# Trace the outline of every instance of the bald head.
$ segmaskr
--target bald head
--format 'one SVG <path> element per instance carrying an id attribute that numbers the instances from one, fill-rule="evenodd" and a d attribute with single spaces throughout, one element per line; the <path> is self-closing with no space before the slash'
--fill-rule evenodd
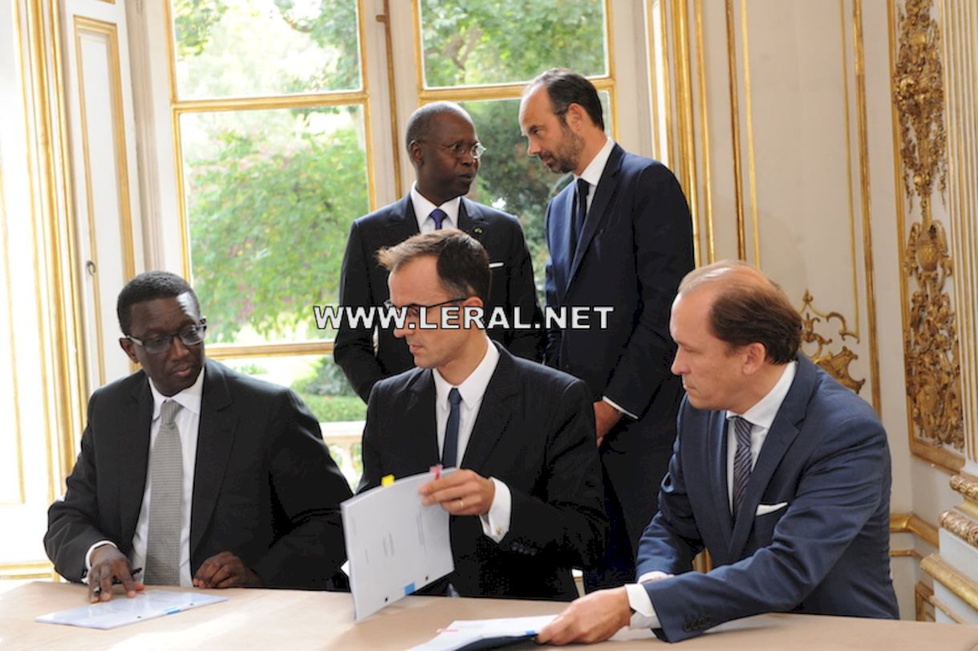
<path id="1" fill-rule="evenodd" d="M 794 360 L 800 346 L 802 324 L 800 316 L 780 286 L 756 268 L 745 262 L 737 260 L 726 260 L 696 269 L 688 274 L 680 284 L 677 299 L 708 291 L 710 298 L 708 314 L 704 314 L 712 334 L 731 346 L 737 347 L 755 343 L 764 345 L 769 363 L 785 364 Z"/>
<path id="2" fill-rule="evenodd" d="M 474 124 L 469 113 L 459 105 L 453 102 L 440 101 L 424 105 L 416 110 L 409 118 L 406 130 L 405 144 L 409 151 L 412 143 L 431 139 L 437 130 L 439 123 L 439 118 L 446 115 L 451 115 L 462 119 L 474 128 Z"/>

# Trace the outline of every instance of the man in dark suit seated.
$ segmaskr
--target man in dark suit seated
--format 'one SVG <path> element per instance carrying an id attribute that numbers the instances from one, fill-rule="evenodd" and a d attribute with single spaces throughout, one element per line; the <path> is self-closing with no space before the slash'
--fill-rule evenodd
<path id="1" fill-rule="evenodd" d="M 90 601 L 110 600 L 114 581 L 131 597 L 148 584 L 221 588 L 251 586 L 314 589 L 330 589 L 346 557 L 338 504 L 352 495 L 349 486 L 326 450 L 317 420 L 291 390 L 244 376 L 205 358 L 203 340 L 206 327 L 195 292 L 182 277 L 157 270 L 136 276 L 120 293 L 117 305 L 123 351 L 143 369 L 95 391 L 89 402 L 88 421 L 74 469 L 67 479 L 67 494 L 50 507 L 45 547 L 58 572 L 71 581 L 88 580 Z M 143 581 L 135 581 L 136 567 L 144 570 Z"/>
<path id="2" fill-rule="evenodd" d="M 668 333 L 669 309 L 681 278 L 693 268 L 692 221 L 682 189 L 672 173 L 662 163 L 629 153 L 605 135 L 602 105 L 595 86 L 580 74 L 557 68 L 540 74 L 525 88 L 518 118 L 531 155 L 539 158 L 552 172 L 573 173 L 575 179 L 548 204 L 545 228 L 550 255 L 546 271 L 547 308 L 610 307 L 607 327 L 584 329 L 550 328 L 547 333 L 546 364 L 585 380 L 591 391 L 610 531 L 606 555 L 596 569 L 583 575 L 587 591 L 622 585 L 633 579 L 636 550 L 641 533 L 655 512 L 655 490 L 666 471 L 676 433 L 675 419 L 682 395 L 681 381 L 668 371 L 676 348 Z"/>
<path id="3" fill-rule="evenodd" d="M 386 474 L 400 478 L 428 471 L 433 466 L 458 467 L 458 471 L 425 484 L 421 489 L 425 504 L 438 504 L 450 513 L 451 543 L 456 571 L 425 589 L 427 594 L 572 600 L 577 594 L 570 568 L 591 566 L 601 554 L 606 528 L 590 398 L 585 384 L 566 374 L 513 356 L 465 317 L 485 307 L 490 275 L 488 255 L 476 240 L 455 229 L 418 235 L 380 253 L 380 261 L 389 271 L 391 304 L 405 313 L 407 319 L 393 334 L 404 338 L 418 368 L 378 382 L 370 395 L 363 439 L 364 474 L 358 490 L 375 488 Z"/>
<path id="4" fill-rule="evenodd" d="M 643 534 L 638 555 L 638 584 L 593 593 L 575 603 L 540 633 L 539 640 L 546 643 L 591 642 L 607 639 L 623 626 L 650 627 L 667 642 L 686 639 L 724 622 L 766 612 L 786 612 L 897 619 L 897 604 L 890 575 L 889 542 L 890 458 L 886 433 L 871 407 L 799 353 L 802 325 L 800 316 L 780 287 L 753 267 L 741 262 L 721 262 L 694 271 L 683 280 L 671 312 L 671 332 L 679 348 L 671 370 L 682 377 L 687 394 L 681 409 L 675 451 L 659 495 L 660 510 Z M 690 571 L 693 557 L 705 548 L 709 551 L 715 568 L 706 574 Z"/>
<path id="5" fill-rule="evenodd" d="M 484 147 L 479 143 L 471 116 L 455 103 L 437 102 L 420 107 L 410 118 L 406 132 L 406 147 L 416 174 L 416 182 L 405 198 L 358 219 L 352 225 L 342 265 L 339 299 L 341 306 L 369 309 L 380 306 L 388 299 L 387 272 L 376 260 L 377 250 L 395 245 L 418 233 L 444 228 L 459 228 L 483 244 L 490 257 L 492 274 L 486 309 L 505 308 L 508 328 L 501 324 L 489 329 L 489 335 L 517 356 L 539 361 L 542 357 L 542 330 L 513 328 L 515 321 L 539 321 L 539 310 L 530 256 L 518 218 L 462 197 L 474 182 Z M 337 332 L 333 355 L 354 389 L 366 403 L 373 383 L 411 368 L 414 363 L 406 345 L 387 328 L 354 326 L 344 320 Z M 378 334 L 376 352 L 374 348 L 374 331 Z"/>

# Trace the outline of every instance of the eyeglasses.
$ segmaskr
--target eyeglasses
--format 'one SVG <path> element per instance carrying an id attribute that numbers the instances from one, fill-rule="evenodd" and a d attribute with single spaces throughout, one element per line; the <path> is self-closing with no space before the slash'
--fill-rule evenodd
<path id="1" fill-rule="evenodd" d="M 126 339 L 144 348 L 147 353 L 152 354 L 160 354 L 169 351 L 172 345 L 174 337 L 178 337 L 185 346 L 190 346 L 199 345 L 204 339 L 207 327 L 205 319 L 202 318 L 199 325 L 190 326 L 177 333 L 158 336 L 150 339 L 141 340 L 129 335 L 125 335 Z"/>
<path id="2" fill-rule="evenodd" d="M 398 307 L 392 303 L 389 299 L 384 301 L 384 307 L 389 310 L 405 310 L 408 317 L 414 319 L 420 319 L 422 308 L 426 311 L 438 307 L 466 300 L 469 297 L 459 297 L 437 303 L 428 305 L 424 305 L 413 303 Z"/>
<path id="3" fill-rule="evenodd" d="M 458 142 L 450 145 L 446 145 L 435 143 L 437 146 L 450 152 L 456 159 L 460 160 L 464 158 L 465 154 L 469 154 L 472 158 L 476 160 L 480 159 L 487 149 L 481 143 L 477 142 L 473 144 L 462 142 Z M 416 140 L 416 142 L 424 142 L 424 140 Z"/>

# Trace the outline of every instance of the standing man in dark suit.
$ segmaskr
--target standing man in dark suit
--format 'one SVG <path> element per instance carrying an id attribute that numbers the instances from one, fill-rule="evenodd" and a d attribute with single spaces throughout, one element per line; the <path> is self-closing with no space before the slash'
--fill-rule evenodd
<path id="1" fill-rule="evenodd" d="M 540 320 L 531 260 L 520 223 L 516 217 L 464 198 L 476 176 L 484 148 L 478 140 L 473 122 L 466 111 L 452 102 L 437 102 L 420 107 L 409 119 L 406 134 L 406 145 L 417 179 L 409 194 L 400 201 L 353 221 L 342 266 L 339 301 L 342 307 L 371 309 L 383 305 L 388 298 L 387 271 L 376 260 L 377 250 L 397 244 L 416 234 L 443 228 L 459 228 L 480 242 L 489 254 L 493 279 L 487 298 L 487 310 L 500 307 L 506 310 L 509 327 L 489 328 L 489 335 L 515 355 L 538 361 L 542 358 L 542 330 L 513 327 L 516 321 L 527 323 Z M 412 356 L 404 342 L 397 339 L 390 330 L 377 327 L 354 327 L 343 321 L 335 338 L 334 356 L 359 396 L 366 402 L 372 387 L 378 380 L 401 372 L 413 366 Z M 373 339 L 377 331 L 376 353 Z"/>
<path id="2" fill-rule="evenodd" d="M 143 369 L 95 391 L 89 402 L 88 421 L 75 467 L 67 479 L 67 494 L 50 507 L 45 547 L 59 574 L 72 581 L 88 580 L 90 601 L 110 600 L 114 581 L 131 597 L 144 586 L 132 576 L 144 568 L 144 583 L 215 588 L 254 586 L 315 589 L 329 589 L 346 556 L 338 504 L 352 494 L 322 440 L 318 422 L 292 391 L 239 374 L 204 357 L 205 319 L 200 316 L 198 298 L 185 280 L 171 273 L 155 271 L 139 275 L 125 286 L 116 303 L 124 352 Z"/>
<path id="3" fill-rule="evenodd" d="M 418 368 L 378 382 L 370 396 L 363 440 L 364 473 L 359 490 L 375 488 L 386 474 L 402 477 L 426 472 L 439 462 L 458 471 L 425 484 L 421 489 L 425 504 L 438 504 L 450 513 L 451 544 L 456 571 L 424 590 L 435 595 L 456 592 L 462 596 L 573 600 L 577 593 L 570 568 L 591 566 L 601 555 L 606 527 L 590 403 L 586 385 L 571 376 L 513 356 L 465 319 L 465 314 L 484 308 L 490 274 L 486 252 L 474 239 L 456 230 L 420 234 L 380 254 L 381 263 L 389 270 L 391 304 L 406 313 L 407 321 L 393 333 L 405 340 Z"/>
<path id="4" fill-rule="evenodd" d="M 690 213 L 681 188 L 672 173 L 659 162 L 629 154 L 605 135 L 602 108 L 596 89 L 586 78 L 566 70 L 554 69 L 537 76 L 524 91 L 520 109 L 520 126 L 528 141 L 528 153 L 539 158 L 553 173 L 573 172 L 575 180 L 548 205 L 545 226 L 550 255 L 546 271 L 547 308 L 612 306 L 606 328 L 549 330 L 546 348 L 546 363 L 585 380 L 590 388 L 604 477 L 606 502 L 611 528 L 606 557 L 595 572 L 585 573 L 585 587 L 590 590 L 624 584 L 633 579 L 635 552 L 640 534 L 655 512 L 655 491 L 666 470 L 675 436 L 675 418 L 682 393 L 681 382 L 668 371 L 675 348 L 668 331 L 669 308 L 681 278 L 694 267 Z"/>
<path id="5" fill-rule="evenodd" d="M 675 452 L 659 496 L 660 510 L 642 536 L 638 559 L 640 583 L 590 594 L 570 606 L 557 621 L 540 632 L 541 643 L 595 642 L 608 638 L 623 626 L 653 628 L 659 637 L 671 642 L 690 638 L 724 622 L 766 612 L 786 612 L 895 619 L 899 613 L 890 575 L 889 539 L 890 459 L 886 433 L 870 406 L 799 353 L 802 320 L 781 288 L 745 262 L 722 262 L 694 271 L 683 281 L 672 311 L 671 328 L 679 349 L 672 370 L 682 377 L 688 395 L 682 406 Z M 710 552 L 715 568 L 706 574 L 690 571 L 693 557 L 705 547 Z"/>

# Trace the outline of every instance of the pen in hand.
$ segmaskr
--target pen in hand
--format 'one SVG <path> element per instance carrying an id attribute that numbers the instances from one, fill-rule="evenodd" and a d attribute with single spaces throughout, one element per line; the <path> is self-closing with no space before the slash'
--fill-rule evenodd
<path id="1" fill-rule="evenodd" d="M 143 571 L 143 568 L 135 568 L 130 571 L 130 575 L 134 578 L 135 576 Z M 93 594 L 97 596 L 101 594 L 102 590 L 101 585 L 96 585 L 93 589 Z M 117 577 L 113 577 L 112 585 L 117 585 L 122 583 Z"/>

